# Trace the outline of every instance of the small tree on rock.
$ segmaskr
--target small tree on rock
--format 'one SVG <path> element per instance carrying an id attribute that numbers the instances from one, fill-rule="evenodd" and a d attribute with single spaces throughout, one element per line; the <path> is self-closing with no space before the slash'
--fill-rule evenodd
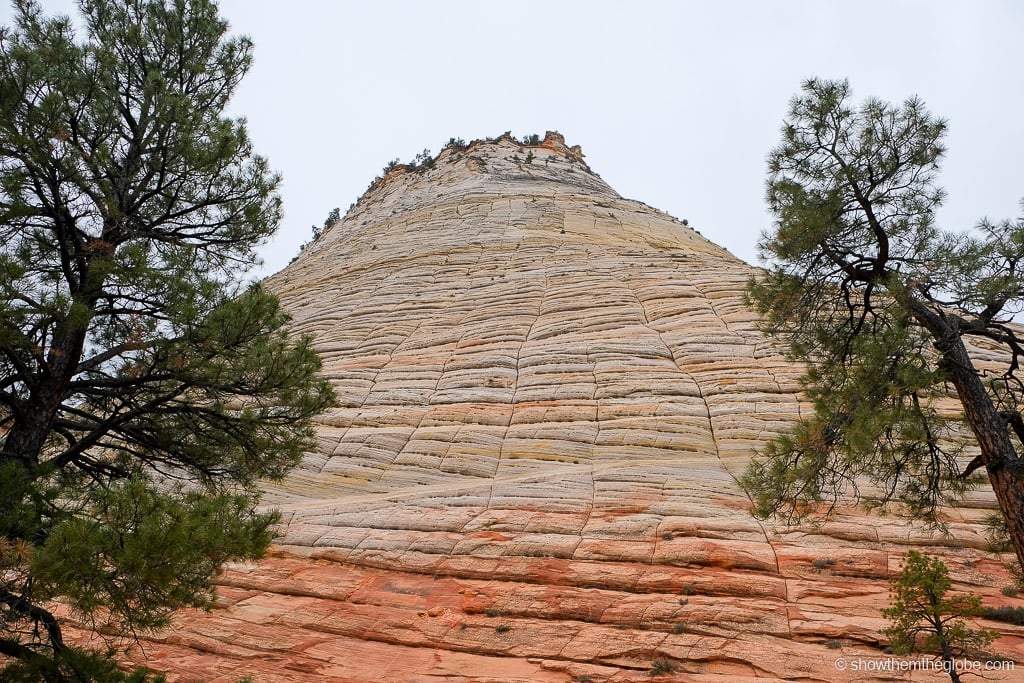
<path id="1" fill-rule="evenodd" d="M 882 610 L 882 615 L 892 620 L 892 625 L 883 632 L 891 641 L 892 651 L 896 654 L 921 652 L 937 654 L 953 683 L 960 683 L 961 679 L 956 668 L 956 658 L 980 655 L 993 641 L 996 634 L 990 630 L 972 628 L 965 620 L 981 616 L 983 611 L 980 598 L 970 595 L 947 596 L 951 583 L 946 565 L 938 558 L 911 550 L 906 556 L 900 573 L 892 579 L 892 606 Z"/>

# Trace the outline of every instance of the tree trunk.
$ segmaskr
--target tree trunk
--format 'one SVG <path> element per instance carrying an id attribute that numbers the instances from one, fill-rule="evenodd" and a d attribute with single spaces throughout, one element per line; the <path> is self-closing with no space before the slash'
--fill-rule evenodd
<path id="1" fill-rule="evenodd" d="M 944 646 L 941 658 L 952 683 L 963 683 L 956 668 L 956 662 L 952 655 L 948 653 L 948 648 Z"/>
<path id="2" fill-rule="evenodd" d="M 18 461 L 33 475 L 37 470 L 42 452 L 53 431 L 53 423 L 66 396 L 67 390 L 80 358 L 85 337 L 84 330 L 68 339 L 64 344 L 55 344 L 51 349 L 48 374 L 32 392 L 24 407 L 19 410 L 3 442 L 0 452 L 0 461 Z"/>
<path id="3" fill-rule="evenodd" d="M 68 393 L 71 382 L 77 372 L 84 351 L 90 323 L 103 290 L 105 268 L 95 266 L 98 260 L 112 258 L 115 245 L 109 244 L 101 248 L 93 249 L 81 268 L 80 279 L 81 285 L 78 291 L 72 291 L 72 304 L 67 315 L 58 321 L 47 356 L 45 370 L 32 390 L 25 406 L 19 410 L 0 448 L 0 462 L 18 460 L 34 475 L 47 440 L 52 436 L 54 422 Z"/>
<path id="4" fill-rule="evenodd" d="M 965 416 L 980 447 L 981 458 L 1008 530 L 1010 539 L 1020 567 L 1024 571 L 1024 482 L 1020 477 L 1020 460 L 1006 418 L 999 410 L 976 369 L 958 330 L 939 314 L 918 302 L 911 304 L 912 313 L 935 338 L 935 346 L 942 356 L 942 365 L 948 372 L 963 407 Z"/>
<path id="5" fill-rule="evenodd" d="M 1019 459 L 1006 422 L 986 390 L 980 377 L 975 373 L 958 366 L 953 373 L 952 379 L 964 408 L 965 414 L 980 447 L 982 460 L 1006 524 L 1020 568 L 1024 568 L 1024 486 L 1018 476 Z M 958 340 L 957 344 L 963 352 L 963 357 L 967 355 L 962 340 Z"/>
<path id="6" fill-rule="evenodd" d="M 962 683 L 956 668 L 956 664 L 954 654 L 950 642 L 948 641 L 941 614 L 935 612 L 927 619 L 939 640 L 940 646 L 940 652 L 939 657 L 942 662 L 948 675 L 950 676 L 952 683 Z M 928 594 L 929 603 L 934 610 L 937 606 L 940 598 L 929 589 Z"/>

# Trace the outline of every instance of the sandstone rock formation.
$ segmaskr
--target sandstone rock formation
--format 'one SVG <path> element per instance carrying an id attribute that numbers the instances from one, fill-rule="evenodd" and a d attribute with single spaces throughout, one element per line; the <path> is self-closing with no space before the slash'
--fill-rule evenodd
<path id="1" fill-rule="evenodd" d="M 341 405 L 321 420 L 319 446 L 285 482 L 267 488 L 266 501 L 284 512 L 281 536 L 272 556 L 256 566 L 233 566 L 223 576 L 218 609 L 182 615 L 173 630 L 146 641 L 133 657 L 169 674 L 170 681 L 233 681 L 249 673 L 258 681 L 782 681 L 942 680 L 933 672 L 864 671 L 886 665 L 879 633 L 889 577 L 906 548 L 924 546 L 946 558 L 959 589 L 978 591 L 989 605 L 1017 603 L 1000 592 L 1010 581 L 998 558 L 988 553 L 982 520 L 994 503 L 989 491 L 979 491 L 950 515 L 949 537 L 902 519 L 842 507 L 824 524 L 796 528 L 758 523 L 736 481 L 757 446 L 800 414 L 797 379 L 801 371 L 760 335 L 740 293 L 754 270 L 676 219 L 618 194 L 588 168 L 580 151 L 550 132 L 540 145 L 526 146 L 508 137 L 445 149 L 430 167 L 393 169 L 290 266 L 270 280 L 301 331 L 313 332 Z M 1024 628 L 986 622 L 1004 634 L 996 649 L 1019 666 L 1017 673 L 986 673 L 990 680 L 1024 680 Z"/>

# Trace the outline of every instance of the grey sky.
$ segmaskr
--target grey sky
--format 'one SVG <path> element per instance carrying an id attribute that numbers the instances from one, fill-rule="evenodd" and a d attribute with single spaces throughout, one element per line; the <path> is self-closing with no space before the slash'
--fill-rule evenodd
<path id="1" fill-rule="evenodd" d="M 511 130 L 516 137 L 558 129 L 571 145 L 580 144 L 591 167 L 620 193 L 677 216 L 748 262 L 756 262 L 755 241 L 770 222 L 763 201 L 766 153 L 776 144 L 788 102 L 806 77 L 849 78 L 858 101 L 872 95 L 897 102 L 917 93 L 933 112 L 949 120 L 948 149 L 942 179 L 950 195 L 939 220 L 944 227 L 969 227 L 982 217 L 1017 217 L 1024 192 L 1024 4 L 1011 0 L 711 1 L 412 2 L 300 0 L 221 0 L 220 7 L 235 31 L 249 34 L 256 43 L 255 65 L 236 96 L 233 113 L 246 116 L 257 148 L 284 177 L 285 218 L 278 236 L 264 251 L 266 274 L 282 268 L 334 206 L 346 211 L 390 159 L 409 160 L 426 147 L 436 153 L 449 137 L 480 138 Z M 42 0 L 48 11 L 74 11 L 69 0 Z M 9 24 L 10 8 L 4 5 L 0 17 Z"/>

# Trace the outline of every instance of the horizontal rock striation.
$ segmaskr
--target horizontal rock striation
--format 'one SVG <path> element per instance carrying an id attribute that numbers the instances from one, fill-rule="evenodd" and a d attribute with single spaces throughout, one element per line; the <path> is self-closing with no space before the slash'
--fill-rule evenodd
<path id="1" fill-rule="evenodd" d="M 581 152 L 550 132 L 540 144 L 525 145 L 509 137 L 447 148 L 429 164 L 391 169 L 346 215 L 269 282 L 294 317 L 295 330 L 313 333 L 341 405 L 321 418 L 318 446 L 284 482 L 267 487 L 265 501 L 283 512 L 281 535 L 273 555 L 256 566 L 233 566 L 222 576 L 219 606 L 209 614 L 184 614 L 173 631 L 148 640 L 135 657 L 169 673 L 172 681 L 232 681 L 248 673 L 257 681 L 645 681 L 649 680 L 762 681 L 934 680 L 933 672 L 901 674 L 837 670 L 837 659 L 884 661 L 879 633 L 890 577 L 907 547 L 925 546 L 944 555 L 959 588 L 980 592 L 988 605 L 1017 603 L 1000 592 L 1010 581 L 998 558 L 987 553 L 983 521 L 994 505 L 990 491 L 978 491 L 950 515 L 949 536 L 894 517 L 842 506 L 822 525 L 794 528 L 759 524 L 736 480 L 759 445 L 800 415 L 798 368 L 760 334 L 741 294 L 754 270 L 677 219 L 617 194 L 585 165 Z M 1004 633 L 997 650 L 1011 659 L 1024 660 L 1024 629 L 987 622 Z M 1011 674 L 987 673 L 991 680 L 1014 680 Z"/>

